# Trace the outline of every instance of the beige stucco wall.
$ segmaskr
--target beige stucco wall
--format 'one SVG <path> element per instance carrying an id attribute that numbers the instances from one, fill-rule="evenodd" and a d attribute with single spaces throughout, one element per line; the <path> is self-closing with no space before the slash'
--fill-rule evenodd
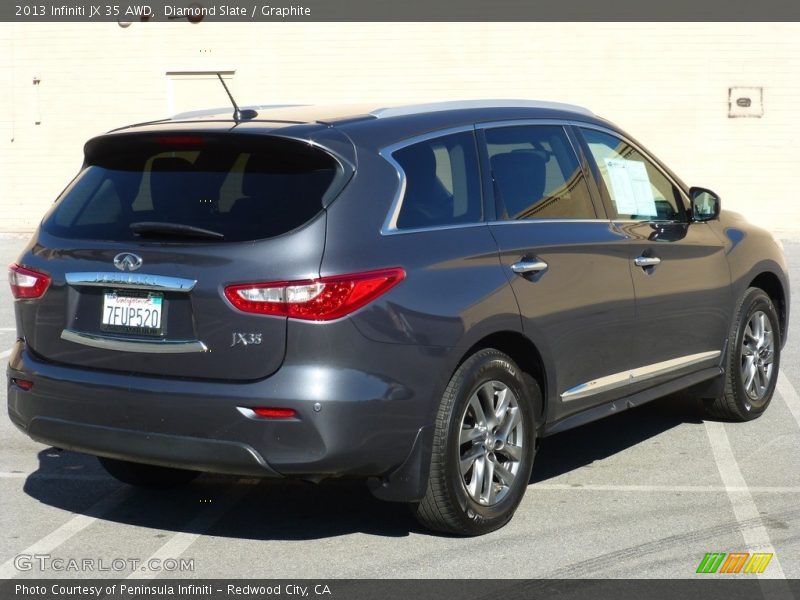
<path id="1" fill-rule="evenodd" d="M 228 104 L 221 87 L 176 87 L 168 72 L 215 70 L 235 71 L 231 81 L 240 104 L 299 102 L 309 103 L 374 101 L 380 103 L 480 97 L 536 98 L 582 104 L 629 130 L 691 184 L 710 186 L 722 195 L 724 204 L 775 230 L 800 230 L 800 203 L 793 180 L 799 167 L 796 149 L 800 136 L 800 24 L 613 24 L 591 23 L 549 24 L 524 23 L 420 24 L 361 23 L 339 24 L 238 24 L 173 22 L 168 24 L 136 23 L 125 29 L 114 23 L 80 24 L 0 24 L 0 231 L 30 230 L 78 168 L 85 139 L 118 125 L 167 116 L 171 111 Z M 728 118 L 728 87 L 759 86 L 765 91 L 763 118 Z"/>

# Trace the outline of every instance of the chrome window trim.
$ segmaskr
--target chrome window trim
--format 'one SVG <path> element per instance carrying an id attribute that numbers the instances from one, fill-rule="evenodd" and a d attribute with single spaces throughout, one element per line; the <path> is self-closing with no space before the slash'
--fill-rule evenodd
<path id="1" fill-rule="evenodd" d="M 519 119 L 506 119 L 498 121 L 484 121 L 473 124 L 442 129 L 412 137 L 379 149 L 379 155 L 392 165 L 398 175 L 398 186 L 386 217 L 380 231 L 383 236 L 474 227 L 489 224 L 511 223 L 556 222 L 557 220 L 544 220 L 500 221 L 496 220 L 471 223 L 404 229 L 398 229 L 396 224 L 401 210 L 406 188 L 406 175 L 402 168 L 393 156 L 394 152 L 417 143 L 453 134 L 495 127 L 534 125 L 557 125 L 563 128 L 569 125 L 587 125 L 587 122 L 558 119 L 539 119 L 523 118 Z M 574 146 L 571 138 L 566 135 L 579 161 L 581 155 Z M 610 222 L 610 220 L 597 218 L 597 222 Z M 577 222 L 577 219 L 568 219 L 564 222 Z"/>
<path id="2" fill-rule="evenodd" d="M 469 223 L 448 225 L 443 225 L 424 227 L 402 229 L 388 230 L 387 231 L 381 230 L 381 235 L 393 235 L 417 233 L 441 231 L 445 230 L 464 229 L 487 226 L 490 223 L 484 222 L 477 222 L 473 223 Z"/>
<path id="3" fill-rule="evenodd" d="M 209 351 L 208 347 L 200 340 L 168 340 L 152 341 L 135 338 L 117 337 L 106 336 L 82 332 L 70 329 L 64 329 L 60 336 L 63 340 L 91 347 L 108 350 L 142 353 L 173 354 L 184 353 L 204 353 Z"/>
<path id="4" fill-rule="evenodd" d="M 537 224 L 560 223 L 597 223 L 612 224 L 612 220 L 599 218 L 593 219 L 580 219 L 558 218 L 541 218 L 537 219 L 525 219 L 503 220 L 493 220 L 488 222 L 489 225 L 504 225 Z"/>
<path id="5" fill-rule="evenodd" d="M 197 285 L 197 280 L 142 273 L 105 272 L 76 272 L 64 274 L 68 285 L 75 286 L 102 287 L 111 287 L 120 289 L 151 290 L 169 292 L 189 292 Z"/>
<path id="6" fill-rule="evenodd" d="M 379 151 L 379 155 L 387 161 L 395 169 L 398 179 L 398 185 L 386 218 L 381 228 L 380 232 L 383 236 L 449 229 L 454 229 L 479 226 L 485 226 L 486 222 L 482 220 L 478 222 L 405 229 L 398 229 L 397 224 L 406 188 L 406 175 L 400 164 L 393 158 L 393 153 L 414 144 L 451 135 L 475 130 L 475 126 L 471 124 L 463 126 L 438 130 L 403 140 L 383 148 Z"/>
<path id="7" fill-rule="evenodd" d="M 540 118 L 531 118 L 527 117 L 518 119 L 508 119 L 488 121 L 481 121 L 474 123 L 477 130 L 492 128 L 533 125 L 555 125 L 563 127 L 574 125 L 579 125 L 581 126 L 591 124 L 587 121 L 578 121 L 566 119 Z M 576 158 L 579 158 L 579 153 L 576 151 Z"/>
<path id="8" fill-rule="evenodd" d="M 437 130 L 406 139 L 383 148 L 379 151 L 379 155 L 392 165 L 398 175 L 398 185 L 388 213 L 380 230 L 381 236 L 475 227 L 487 224 L 491 225 L 516 223 L 591 222 L 616 223 L 686 223 L 690 221 L 655 221 L 599 218 L 595 219 L 556 219 L 498 220 L 408 229 L 398 229 L 396 225 L 402 206 L 406 185 L 406 175 L 399 163 L 392 157 L 393 153 L 416 143 L 467 131 L 475 131 L 493 128 L 534 125 L 554 125 L 565 128 L 569 126 L 596 130 L 623 140 L 647 158 L 666 179 L 680 191 L 684 201 L 684 211 L 687 211 L 687 196 L 682 186 L 663 170 L 651 154 L 619 131 L 591 122 L 572 119 L 533 118 L 519 118 L 477 122 L 473 124 Z M 579 161 L 581 153 L 574 146 L 573 140 L 567 135 L 568 140 Z"/>
<path id="9" fill-rule="evenodd" d="M 655 363 L 602 377 L 570 388 L 561 394 L 562 401 L 567 402 L 585 398 L 598 394 L 645 381 L 689 367 L 700 364 L 721 357 L 721 351 L 716 350 L 689 355 Z"/>

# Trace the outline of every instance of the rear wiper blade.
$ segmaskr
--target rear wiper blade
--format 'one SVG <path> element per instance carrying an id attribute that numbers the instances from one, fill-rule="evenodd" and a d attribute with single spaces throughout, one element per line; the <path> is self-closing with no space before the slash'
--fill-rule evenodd
<path id="1" fill-rule="evenodd" d="M 180 223 L 162 222 L 135 222 L 130 224 L 130 228 L 136 235 L 156 235 L 160 234 L 220 240 L 224 239 L 224 234 L 211 230 Z"/>

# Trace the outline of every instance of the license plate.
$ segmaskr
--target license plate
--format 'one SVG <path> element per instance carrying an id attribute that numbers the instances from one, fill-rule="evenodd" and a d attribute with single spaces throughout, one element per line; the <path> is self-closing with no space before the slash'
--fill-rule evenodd
<path id="1" fill-rule="evenodd" d="M 151 293 L 121 293 L 114 291 L 109 291 L 104 293 L 101 323 L 101 329 L 106 331 L 157 336 L 162 334 L 163 295 Z"/>

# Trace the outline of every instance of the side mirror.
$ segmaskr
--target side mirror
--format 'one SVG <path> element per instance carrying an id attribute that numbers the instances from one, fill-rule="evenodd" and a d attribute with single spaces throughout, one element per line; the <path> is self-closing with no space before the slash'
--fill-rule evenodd
<path id="1" fill-rule="evenodd" d="M 701 187 L 691 187 L 690 192 L 691 202 L 692 220 L 699 222 L 703 222 L 713 220 L 719 218 L 721 207 L 719 196 L 712 191 Z"/>

